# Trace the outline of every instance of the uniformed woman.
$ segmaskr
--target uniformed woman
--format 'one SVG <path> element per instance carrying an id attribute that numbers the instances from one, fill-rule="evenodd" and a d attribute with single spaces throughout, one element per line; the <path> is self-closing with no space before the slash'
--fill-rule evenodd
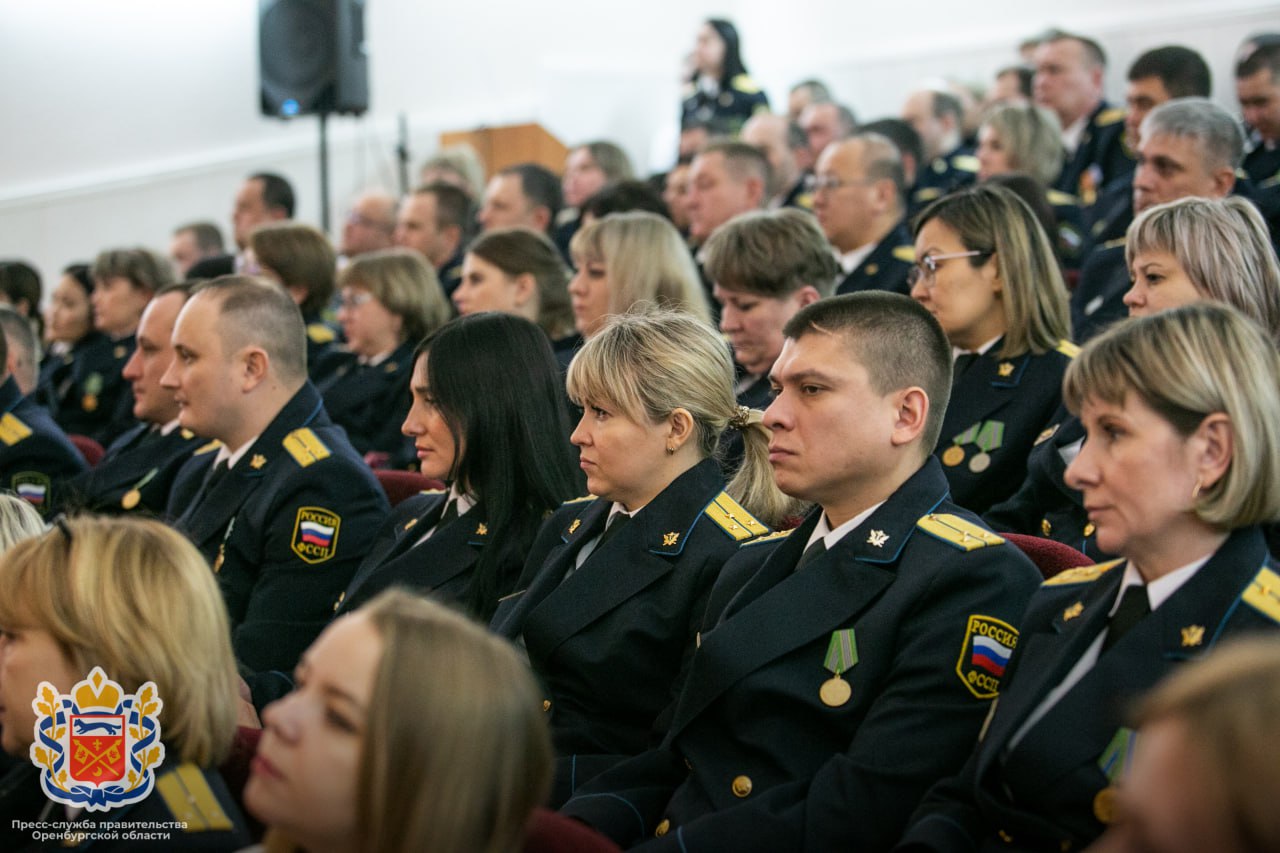
<path id="1" fill-rule="evenodd" d="M 691 58 L 691 72 L 683 93 L 682 126 L 692 121 L 713 126 L 726 136 L 736 134 L 747 119 L 756 113 L 769 110 L 768 98 L 748 74 L 742 59 L 738 32 L 731 22 L 721 19 L 708 19 L 699 28 Z"/>
<path id="2" fill-rule="evenodd" d="M 580 492 L 582 481 L 571 446 L 559 372 L 546 337 L 531 321 L 490 311 L 454 320 L 424 340 L 414 353 L 410 387 L 412 403 L 401 429 L 412 439 L 422 474 L 447 483 L 448 490 L 410 497 L 395 508 L 335 609 L 343 613 L 395 584 L 458 602 L 479 619 L 487 622 L 501 598 L 512 590 L 545 515 Z"/>
<path id="3" fill-rule="evenodd" d="M 336 255 L 327 235 L 312 226 L 291 221 L 269 223 L 255 228 L 250 237 L 250 250 L 252 254 L 246 273 L 266 276 L 284 287 L 299 307 L 306 325 L 308 374 L 315 380 L 316 370 L 326 354 L 337 345 L 337 335 L 334 326 L 325 315 L 335 290 Z"/>
<path id="4" fill-rule="evenodd" d="M 1120 324 L 1092 341 L 1067 370 L 1063 394 L 1070 409 L 1082 419 L 1088 439 L 1066 472 L 1069 484 L 1081 490 L 1101 547 L 1123 559 L 1057 574 L 1033 597 L 1022 620 L 1020 638 L 1003 677 L 1000 696 L 978 746 L 960 775 L 937 786 L 924 802 L 901 850 L 987 850 L 1054 851 L 1084 849 L 1116 816 L 1116 787 L 1143 732 L 1129 729 L 1131 704 L 1161 679 L 1233 635 L 1280 630 L 1280 581 L 1258 524 L 1280 519 L 1280 358 L 1272 341 L 1250 320 L 1225 304 L 1203 302 Z"/>
<path id="5" fill-rule="evenodd" d="M 1145 210 L 1130 227 L 1126 252 L 1133 283 L 1124 300 L 1132 316 L 1144 316 L 1203 299 L 1228 303 L 1253 319 L 1280 343 L 1280 271 L 1265 221 L 1253 205 L 1240 197 L 1217 200 L 1187 198 Z M 1085 432 L 1079 420 L 1062 410 L 1042 435 L 1028 459 L 1028 475 L 1016 493 L 984 514 L 994 529 L 1048 537 L 1102 560 L 1109 555 L 1098 549 L 1095 525 L 1089 521 L 1080 492 L 1068 486 L 1063 473 L 1083 442 Z"/>
<path id="6" fill-rule="evenodd" d="M 653 213 L 637 211 L 611 214 L 580 229 L 570 244 L 575 271 L 568 287 L 576 330 L 587 340 L 602 328 L 609 315 L 628 312 L 636 303 L 647 303 L 688 313 L 710 324 L 711 318 L 705 293 L 687 246 L 669 220 Z"/>
<path id="7" fill-rule="evenodd" d="M 264 848 L 272 853 L 330 851 L 464 853 L 519 853 L 531 813 L 545 796 L 551 769 L 551 749 L 533 680 L 512 647 L 461 615 L 435 602 L 392 590 L 328 627 L 300 660 L 296 690 L 264 710 L 265 728 L 245 791 L 246 806 L 269 827 Z"/>
<path id="8" fill-rule="evenodd" d="M 377 467 L 417 467 L 411 443 L 400 431 L 410 403 L 409 386 L 415 344 L 449 320 L 450 310 L 434 270 L 421 254 L 405 249 L 388 249 L 359 255 L 346 266 L 339 277 L 341 303 L 338 314 L 346 344 L 342 349 L 331 351 L 313 371 L 327 411 L 334 422 L 344 427 L 356 450 Z"/>
<path id="9" fill-rule="evenodd" d="M 52 412 L 61 405 L 60 401 L 70 392 L 74 363 L 106 336 L 94 328 L 92 303 L 93 279 L 88 264 L 72 264 L 66 268 L 53 292 L 45 312 L 45 337 L 46 351 L 41 363 L 36 400 Z"/>
<path id="10" fill-rule="evenodd" d="M 16 543 L 0 559 L 0 724 L 3 751 L 19 760 L 0 783 L 0 845 L 7 851 L 49 849 L 10 821 L 64 821 L 71 810 L 106 804 L 109 810 L 88 811 L 85 829 L 104 836 L 76 848 L 93 850 L 238 851 L 249 841 L 244 822 L 216 768 L 228 755 L 236 729 L 236 669 L 225 608 L 215 579 L 201 555 L 183 536 L 157 521 L 83 516 L 60 521 L 44 535 Z M 150 838 L 129 840 L 128 833 L 158 822 L 172 824 Z M 141 787 L 151 792 L 131 806 L 120 794 Z"/>
<path id="11" fill-rule="evenodd" d="M 910 274 L 911 294 L 937 318 L 951 343 L 955 360 L 952 391 L 935 454 L 941 459 L 956 503 L 979 514 L 1012 493 L 1025 477 L 1027 455 L 1059 407 L 1061 378 L 1076 348 L 1070 342 L 1066 290 L 1048 238 L 1029 207 L 1006 188 L 980 185 L 946 195 L 923 210 L 915 225 L 916 263 Z"/>
<path id="12" fill-rule="evenodd" d="M 616 315 L 583 347 L 569 368 L 568 393 L 585 411 L 573 435 L 592 497 L 565 505 L 546 522 L 529 555 L 517 592 L 502 603 L 490 627 L 523 643 L 542 685 L 559 761 L 554 804 L 564 801 L 576 786 L 621 758 L 648 748 L 658 714 L 673 701 L 696 642 L 696 634 L 711 587 L 721 567 L 741 543 L 764 533 L 790 509 L 774 485 L 767 459 L 768 432 L 758 423 L 759 413 L 735 406 L 732 388 L 732 363 L 724 343 L 703 320 L 673 312 Z M 748 432 L 746 459 L 733 483 L 726 486 L 714 454 L 722 433 L 730 427 Z"/>

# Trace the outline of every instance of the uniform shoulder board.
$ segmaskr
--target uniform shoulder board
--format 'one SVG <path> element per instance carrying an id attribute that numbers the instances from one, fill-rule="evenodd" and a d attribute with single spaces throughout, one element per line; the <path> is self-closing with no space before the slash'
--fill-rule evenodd
<path id="1" fill-rule="evenodd" d="M 770 529 L 756 519 L 723 490 L 704 510 L 704 514 L 717 524 L 732 538 L 739 542 L 769 533 Z"/>
<path id="2" fill-rule="evenodd" d="M 901 261 L 908 263 L 915 263 L 915 251 L 913 246 L 909 245 L 896 246 L 892 251 L 893 257 Z"/>
<path id="3" fill-rule="evenodd" d="M 977 174 L 979 168 L 979 163 L 976 156 L 967 154 L 960 154 L 951 158 L 950 162 L 953 168 L 964 172 Z"/>
<path id="4" fill-rule="evenodd" d="M 198 448 L 193 452 L 193 456 L 197 456 L 209 453 L 218 449 L 223 445 L 219 440 L 214 439 Z"/>
<path id="5" fill-rule="evenodd" d="M 1242 596 L 1242 600 L 1259 612 L 1280 624 L 1280 575 L 1264 565 L 1253 579 Z"/>
<path id="6" fill-rule="evenodd" d="M 32 431 L 28 425 L 12 413 L 6 413 L 0 420 L 0 441 L 7 445 L 11 446 L 16 444 L 32 435 Z"/>
<path id="7" fill-rule="evenodd" d="M 970 551 L 1002 544 L 1006 541 L 994 533 L 970 521 L 952 514 L 936 514 L 932 513 L 920 518 L 916 527 L 962 551 Z"/>
<path id="8" fill-rule="evenodd" d="M 1079 205 L 1079 199 L 1074 195 L 1054 189 L 1049 189 L 1046 194 L 1047 201 L 1054 206 L 1058 206 Z"/>
<path id="9" fill-rule="evenodd" d="M 777 531 L 755 538 L 743 543 L 741 547 L 748 547 L 767 542 L 775 542 L 788 537 L 794 531 L 792 529 Z"/>
<path id="10" fill-rule="evenodd" d="M 1062 338 L 1055 347 L 1056 351 L 1072 359 L 1076 358 L 1080 352 L 1080 347 L 1076 344 Z"/>
<path id="11" fill-rule="evenodd" d="M 1102 244 L 1102 248 L 1107 249 L 1111 249 L 1125 246 L 1126 241 L 1126 237 L 1120 237 Z"/>
<path id="12" fill-rule="evenodd" d="M 561 505 L 563 506 L 573 504 L 581 503 L 597 499 L 595 495 L 587 495 L 564 501 Z"/>
<path id="13" fill-rule="evenodd" d="M 172 771 L 164 774 L 156 780 L 155 786 L 175 820 L 184 824 L 183 832 L 232 831 L 234 826 L 200 769 L 194 763 L 184 763 Z"/>
<path id="14" fill-rule="evenodd" d="M 922 203 L 934 200 L 941 196 L 941 189 L 936 187 L 927 187 L 917 190 L 914 194 L 914 198 L 918 203 Z"/>
<path id="15" fill-rule="evenodd" d="M 759 87 L 749 75 L 745 74 L 739 74 L 730 80 L 730 86 L 734 89 L 745 94 L 756 94 L 761 91 Z"/>
<path id="16" fill-rule="evenodd" d="M 1094 565 L 1075 568 L 1066 570 L 1045 581 L 1042 586 L 1053 586 L 1092 582 L 1100 577 L 1113 568 L 1123 563 L 1123 558 Z"/>
<path id="17" fill-rule="evenodd" d="M 425 490 L 420 490 L 419 494 L 424 495 L 428 495 L 445 494 L 447 490 L 443 489 L 423 489 Z"/>
<path id="18" fill-rule="evenodd" d="M 314 343 L 319 344 L 325 344 L 332 343 L 336 337 L 335 333 L 331 327 L 321 323 L 312 323 L 307 326 L 306 330 L 308 338 Z"/>
<path id="19" fill-rule="evenodd" d="M 283 440 L 283 448 L 293 457 L 300 467 L 306 467 L 330 456 L 332 452 L 328 446 L 309 428 L 301 428 L 292 432 Z"/>
<path id="20" fill-rule="evenodd" d="M 1113 107 L 1102 111 L 1098 116 L 1096 123 L 1099 127 L 1108 126 L 1124 120 L 1126 111 L 1124 108 L 1117 107 Z"/>

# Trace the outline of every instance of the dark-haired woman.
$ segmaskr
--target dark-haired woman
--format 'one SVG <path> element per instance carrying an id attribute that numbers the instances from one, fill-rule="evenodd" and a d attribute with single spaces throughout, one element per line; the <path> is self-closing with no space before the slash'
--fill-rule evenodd
<path id="1" fill-rule="evenodd" d="M 691 72 L 685 87 L 682 109 L 682 126 L 692 121 L 710 123 L 727 134 L 736 133 L 752 114 L 770 109 L 768 98 L 748 74 L 742 59 L 738 32 L 731 22 L 721 19 L 708 19 L 698 30 L 694 50 L 690 58 Z"/>
<path id="2" fill-rule="evenodd" d="M 487 622 L 501 597 L 510 592 L 545 514 L 583 491 L 571 445 L 559 371 L 545 334 L 532 322 L 510 315 L 486 312 L 452 321 L 427 338 L 416 350 L 410 389 L 413 401 L 402 431 L 413 439 L 422 474 L 448 483 L 448 490 L 415 496 L 398 505 L 335 610 L 343 613 L 396 584 L 459 602 L 476 617 Z"/>
<path id="3" fill-rule="evenodd" d="M 46 351 L 40 366 L 37 400 L 52 413 L 70 388 L 73 366 L 86 350 L 105 339 L 105 335 L 95 330 L 92 303 L 93 281 L 88 264 L 72 264 L 66 268 L 53 292 L 45 314 L 45 337 Z"/>

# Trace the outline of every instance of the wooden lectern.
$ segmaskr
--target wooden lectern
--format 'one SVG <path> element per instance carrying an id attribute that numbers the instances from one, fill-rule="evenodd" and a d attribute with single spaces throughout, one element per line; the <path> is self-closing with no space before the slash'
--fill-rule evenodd
<path id="1" fill-rule="evenodd" d="M 529 123 L 517 125 L 479 128 L 474 130 L 446 132 L 441 134 L 439 143 L 442 147 L 466 142 L 475 149 L 490 176 L 505 167 L 526 162 L 538 163 L 558 175 L 562 172 L 568 151 L 566 146 L 539 124 Z"/>

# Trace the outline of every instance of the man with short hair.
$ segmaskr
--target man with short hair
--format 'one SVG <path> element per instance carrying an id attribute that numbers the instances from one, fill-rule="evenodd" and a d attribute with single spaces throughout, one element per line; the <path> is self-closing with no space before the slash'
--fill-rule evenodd
<path id="1" fill-rule="evenodd" d="M 212 222 L 194 222 L 183 225 L 174 230 L 170 244 L 169 255 L 180 279 L 186 278 L 189 270 L 196 263 L 207 258 L 215 258 L 225 254 L 225 247 L 221 230 Z"/>
<path id="2" fill-rule="evenodd" d="M 689 236 L 693 245 L 701 245 L 715 229 L 738 214 L 759 209 L 764 205 L 766 191 L 769 184 L 769 166 L 764 154 L 749 144 L 733 141 L 717 141 L 706 146 L 692 161 L 687 199 L 687 208 L 690 221 Z"/>
<path id="3" fill-rule="evenodd" d="M 175 357 L 160 383 L 178 399 L 180 427 L 221 442 L 219 450 L 195 456 L 178 473 L 166 512 L 213 566 L 228 610 L 234 648 L 257 709 L 289 687 L 287 674 L 329 619 L 333 608 L 390 509 L 383 491 L 340 427 L 331 424 L 317 389 L 308 381 L 303 317 L 287 292 L 274 284 L 248 277 L 222 277 L 199 287 L 178 314 L 172 337 Z"/>
<path id="4" fill-rule="evenodd" d="M 1280 37 L 1272 36 L 1263 43 L 1251 42 L 1243 47 L 1235 69 L 1237 95 L 1245 120 L 1251 131 L 1249 139 L 1250 149 L 1242 164 L 1246 172 L 1263 190 L 1280 185 Z"/>
<path id="5" fill-rule="evenodd" d="M 802 171 L 795 157 L 795 143 L 798 137 L 801 146 L 807 150 L 807 144 L 802 131 L 785 117 L 766 113 L 758 113 L 744 124 L 740 137 L 741 142 L 757 147 L 765 156 L 770 165 L 770 184 L 767 190 L 770 208 L 793 206 L 812 210 L 812 199 L 804 187 Z"/>
<path id="6" fill-rule="evenodd" d="M 88 469 L 84 459 L 46 410 L 36 403 L 21 389 L 18 376 L 34 385 L 34 355 L 38 350 L 38 342 L 30 323 L 13 309 L 0 306 L 0 489 L 10 490 L 33 505 L 44 516 L 50 516 L 63 491 L 66 480 Z"/>
<path id="7" fill-rule="evenodd" d="M 1107 183 L 1133 170 L 1133 159 L 1125 149 L 1123 137 L 1124 110 L 1110 107 L 1103 98 L 1103 81 L 1106 64 L 1105 53 L 1097 42 L 1084 36 L 1058 31 L 1046 34 L 1035 49 L 1034 95 L 1036 103 L 1055 112 L 1061 122 L 1063 140 L 1068 156 L 1061 173 L 1053 188 L 1076 196 L 1086 208 L 1095 202 L 1098 191 Z"/>
<path id="8" fill-rule="evenodd" d="M 819 160 L 814 181 L 815 212 L 819 223 L 839 257 L 843 278 L 836 293 L 848 293 L 865 290 L 883 290 L 908 294 L 907 275 L 915 259 L 913 242 L 903 223 L 905 182 L 901 157 L 896 147 L 886 138 L 876 133 L 860 133 L 851 139 L 836 143 L 827 148 Z"/>
<path id="9" fill-rule="evenodd" d="M 792 123 L 798 123 L 801 115 L 807 106 L 817 103 L 830 103 L 833 99 L 832 94 L 826 84 L 816 79 L 807 79 L 795 84 L 789 92 L 787 118 Z"/>
<path id="10" fill-rule="evenodd" d="M 138 345 L 123 367 L 123 378 L 131 384 L 133 401 L 132 414 L 140 422 L 110 445 L 104 457 L 94 468 L 69 482 L 62 501 L 62 509 L 82 509 L 94 512 L 164 514 L 176 474 L 198 449 L 215 450 L 217 445 L 178 425 L 179 407 L 173 392 L 159 383 L 173 359 L 172 333 L 177 316 L 191 293 L 191 284 L 174 284 L 161 288 L 144 309 L 136 335 Z"/>
<path id="11" fill-rule="evenodd" d="M 547 235 L 563 204 L 561 181 L 557 176 L 544 167 L 533 163 L 523 163 L 501 169 L 490 181 L 486 188 L 483 202 L 477 217 L 482 231 L 507 227 L 525 227 Z"/>
<path id="12" fill-rule="evenodd" d="M 362 254 L 392 247 L 396 221 L 397 198 L 384 190 L 371 189 L 360 194 L 353 203 L 343 228 L 339 254 L 348 260 Z"/>
<path id="13" fill-rule="evenodd" d="M 923 147 L 923 161 L 912 186 L 910 206 L 914 209 L 918 209 L 948 192 L 971 183 L 976 179 L 978 164 L 972 150 L 963 144 L 963 108 L 960 100 L 950 93 L 931 89 L 921 89 L 910 94 L 903 105 L 902 118 L 919 134 Z"/>
<path id="14" fill-rule="evenodd" d="M 249 245 L 249 236 L 255 228 L 266 223 L 291 219 L 295 209 L 295 199 L 292 187 L 286 179 L 276 173 L 260 172 L 249 176 L 241 185 L 235 196 L 232 214 L 233 236 L 237 249 L 236 255 L 215 255 L 198 260 L 186 270 L 185 277 L 189 280 L 209 279 L 245 270 L 247 263 L 245 253 Z"/>
<path id="15" fill-rule="evenodd" d="M 939 324 L 923 307 L 898 294 L 858 293 L 814 302 L 787 322 L 785 345 L 770 374 L 777 395 L 764 416 L 775 479 L 782 491 L 815 506 L 798 528 L 747 544 L 724 567 L 711 593 L 695 651 L 661 747 L 630 760 L 589 781 L 561 811 L 606 833 L 624 847 L 651 837 L 639 850 L 695 852 L 729 850 L 888 850 L 928 786 L 965 762 L 1017 639 L 1016 623 L 1040 576 L 1024 555 L 951 501 L 939 461 L 931 457 L 950 391 L 951 349 Z"/>
<path id="16" fill-rule="evenodd" d="M 856 119 L 852 111 L 846 106 L 832 102 L 812 104 L 806 108 L 798 121 L 808 140 L 810 153 L 815 163 L 825 148 L 833 142 L 844 139 L 853 134 L 857 127 Z"/>
<path id="17" fill-rule="evenodd" d="M 1231 193 L 1236 183 L 1235 174 L 1243 153 L 1244 137 L 1236 119 L 1208 100 L 1200 98 L 1184 98 L 1168 101 L 1150 112 L 1141 127 L 1137 166 L 1133 178 L 1133 209 L 1136 215 L 1153 206 L 1191 196 L 1221 199 Z M 1079 285 L 1071 297 L 1072 328 L 1078 342 L 1084 342 L 1107 325 L 1128 315 L 1122 299 L 1130 286 L 1123 237 L 1095 249 L 1083 265 Z"/>
<path id="18" fill-rule="evenodd" d="M 463 256 L 475 217 L 472 201 L 463 190 L 451 184 L 436 182 L 418 188 L 401 201 L 394 234 L 395 245 L 415 250 L 424 256 L 436 270 L 438 278 L 447 296 L 451 295 L 461 281 Z"/>

